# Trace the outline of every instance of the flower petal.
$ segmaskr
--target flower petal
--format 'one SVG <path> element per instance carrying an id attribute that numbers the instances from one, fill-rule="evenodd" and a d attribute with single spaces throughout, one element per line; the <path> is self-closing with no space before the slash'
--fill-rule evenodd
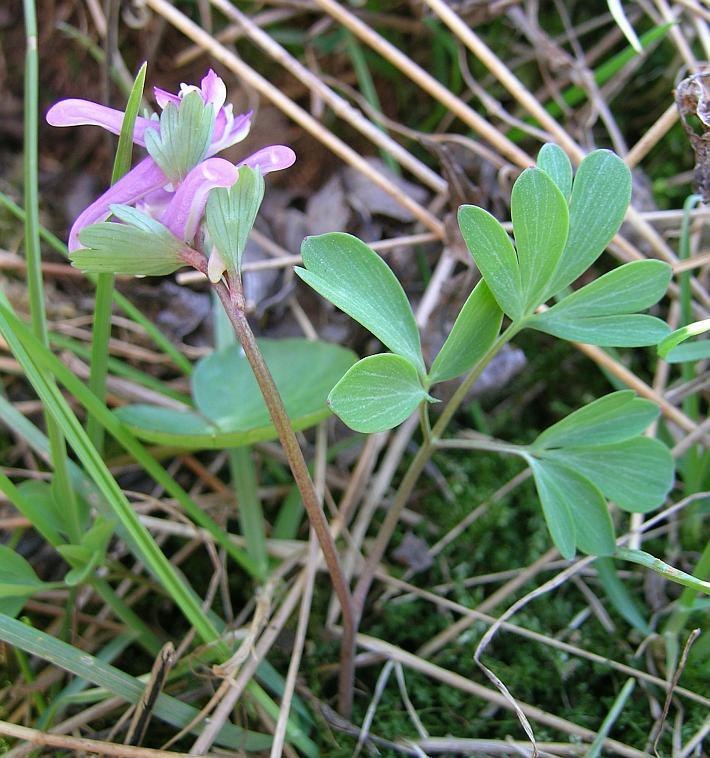
<path id="1" fill-rule="evenodd" d="M 216 114 L 222 109 L 226 99 L 226 87 L 223 80 L 210 68 L 208 72 L 201 82 L 201 91 L 204 101 L 213 105 Z"/>
<path id="2" fill-rule="evenodd" d="M 283 145 L 275 145 L 263 148 L 240 162 L 238 166 L 246 165 L 252 168 L 259 168 L 262 174 L 284 169 L 290 167 L 296 161 L 296 155 L 292 149 Z"/>
<path id="3" fill-rule="evenodd" d="M 57 127 L 84 125 L 99 125 L 114 134 L 120 134 L 124 116 L 124 112 L 89 101 L 80 99 L 67 99 L 55 103 L 46 114 L 46 119 L 49 124 Z M 142 117 L 137 117 L 134 128 L 133 142 L 141 146 L 145 146 L 144 133 L 147 128 L 159 129 L 158 122 Z"/>
<path id="4" fill-rule="evenodd" d="M 164 109 L 168 103 L 172 103 L 177 106 L 180 101 L 180 97 L 158 87 L 153 88 L 155 98 L 157 103 L 161 109 Z"/>
<path id="5" fill-rule="evenodd" d="M 252 111 L 234 117 L 232 114 L 232 105 L 228 104 L 219 111 L 216 118 L 214 131 L 208 155 L 213 155 L 231 146 L 244 139 L 250 131 L 251 123 Z"/>
<path id="6" fill-rule="evenodd" d="M 78 237 L 80 230 L 87 226 L 106 219 L 110 214 L 110 204 L 132 204 L 141 198 L 167 184 L 168 179 L 151 158 L 145 158 L 81 213 L 74 223 L 71 229 L 68 242 L 68 248 L 70 252 L 77 249 L 81 246 Z"/>
<path id="7" fill-rule="evenodd" d="M 162 223 L 177 237 L 186 241 L 192 240 L 196 234 L 199 223 L 203 215 L 209 192 L 216 187 L 230 187 L 238 180 L 238 169 L 227 160 L 219 158 L 209 158 L 193 168 L 181 183 L 161 219 Z"/>

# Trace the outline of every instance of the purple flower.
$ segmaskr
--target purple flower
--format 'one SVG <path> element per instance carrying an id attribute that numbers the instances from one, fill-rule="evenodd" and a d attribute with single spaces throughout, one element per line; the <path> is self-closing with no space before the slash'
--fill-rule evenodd
<path id="1" fill-rule="evenodd" d="M 226 89 L 223 81 L 210 69 L 199 86 L 182 84 L 178 95 L 154 87 L 155 98 L 162 111 L 159 118 L 137 117 L 133 137 L 134 144 L 147 148 L 150 154 L 81 213 L 71 228 L 68 244 L 70 252 L 80 248 L 79 232 L 88 225 L 105 220 L 111 215 L 110 206 L 116 204 L 135 206 L 158 219 L 179 238 L 190 243 L 197 232 L 209 191 L 216 187 L 230 187 L 238 178 L 237 168 L 227 161 L 212 156 L 244 139 L 251 126 L 251 112 L 234 116 L 231 103 L 225 105 Z M 47 112 L 47 122 L 55 126 L 98 125 L 115 134 L 120 134 L 124 112 L 85 100 L 69 99 L 57 102 Z M 238 163 L 260 169 L 262 173 L 288 168 L 296 160 L 292 149 L 282 145 L 274 145 L 260 150 Z"/>

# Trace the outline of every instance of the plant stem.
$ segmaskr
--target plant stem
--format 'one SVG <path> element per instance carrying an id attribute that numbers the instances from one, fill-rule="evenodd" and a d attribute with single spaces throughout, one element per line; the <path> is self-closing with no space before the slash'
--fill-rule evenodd
<path id="1" fill-rule="evenodd" d="M 232 277 L 230 289 L 223 283 L 218 283 L 215 288 L 244 351 L 262 393 L 311 523 L 319 542 L 342 611 L 343 631 L 338 697 L 339 709 L 343 716 L 348 717 L 352 706 L 352 682 L 354 671 L 354 662 L 352 652 L 354 645 L 354 633 L 352 598 L 336 552 L 335 545 L 301 449 L 272 376 L 265 362 L 246 317 L 243 293 L 240 278 Z"/>
<path id="2" fill-rule="evenodd" d="M 499 337 L 468 375 L 449 401 L 432 429 L 429 438 L 425 439 L 411 463 L 402 481 L 388 510 L 384 521 L 378 532 L 375 542 L 366 560 L 353 593 L 353 604 L 356 629 L 359 624 L 372 580 L 398 523 L 401 512 L 412 492 L 424 467 L 434 452 L 445 429 L 467 394 L 486 366 L 497 353 L 523 326 L 523 321 L 513 324 Z"/>

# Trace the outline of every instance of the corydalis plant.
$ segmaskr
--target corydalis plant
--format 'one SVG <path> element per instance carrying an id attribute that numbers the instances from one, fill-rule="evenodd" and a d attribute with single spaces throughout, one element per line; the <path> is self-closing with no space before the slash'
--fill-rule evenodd
<path id="1" fill-rule="evenodd" d="M 71 228 L 68 245 L 75 265 L 87 271 L 133 274 L 167 274 L 186 264 L 200 267 L 200 257 L 189 252 L 193 243 L 203 243 L 198 234 L 210 190 L 216 188 L 230 188 L 238 181 L 241 168 L 250 168 L 262 174 L 289 167 L 296 160 L 293 151 L 282 144 L 264 147 L 235 165 L 215 154 L 244 139 L 251 128 L 251 112 L 234 116 L 232 104 L 226 104 L 226 89 L 223 80 L 210 69 L 199 87 L 183 84 L 176 95 L 154 87 L 155 99 L 162 112 L 157 117 L 136 119 L 132 142 L 148 151 L 148 155 L 80 214 Z M 124 112 L 77 98 L 57 102 L 47 112 L 47 122 L 56 126 L 98 125 L 115 134 L 120 133 Z M 120 253 L 117 260 L 112 260 L 111 241 L 112 236 Z M 218 279 L 221 273 L 218 262 L 212 262 L 211 274 Z M 113 214 L 121 223 L 101 224 Z"/>
<path id="2" fill-rule="evenodd" d="M 343 614 L 343 641 L 341 663 L 340 709 L 347 716 L 352 700 L 354 630 L 349 589 L 339 563 L 331 532 L 283 401 L 248 322 L 241 278 L 241 259 L 264 194 L 263 174 L 290 166 L 296 158 L 291 148 L 280 145 L 264 148 L 236 165 L 213 155 L 246 135 L 251 115 L 233 118 L 231 106 L 224 107 L 226 95 L 222 81 L 210 70 L 199 88 L 183 85 L 177 96 L 156 89 L 156 99 L 162 110 L 159 120 L 141 119 L 134 130 L 134 141 L 145 147 L 150 155 L 81 214 L 71 229 L 69 246 L 72 263 L 85 271 L 134 274 L 166 274 L 188 264 L 208 275 L 231 323 L 255 377 L 281 443 L 312 526 L 318 538 Z M 124 114 L 86 101 L 62 101 L 49 110 L 48 120 L 58 126 L 92 122 L 119 133 Z M 105 221 L 112 214 L 118 222 Z"/>
<path id="3" fill-rule="evenodd" d="M 427 370 L 414 317 L 401 285 L 384 261 L 365 244 L 347 234 L 331 234 L 306 239 L 301 250 L 305 268 L 297 269 L 298 276 L 369 330 L 392 352 L 369 356 L 353 366 L 328 395 L 331 408 L 349 427 L 362 432 L 379 432 L 397 426 L 419 408 L 426 420 L 434 384 L 469 374 L 431 430 L 424 423 L 425 445 L 412 466 L 420 466 L 436 447 L 463 447 L 489 449 L 522 456 L 532 469 L 549 531 L 561 554 L 570 559 L 576 550 L 610 556 L 615 550 L 614 530 L 606 505 L 607 496 L 625 510 L 645 512 L 661 504 L 673 483 L 673 461 L 666 446 L 640 436 L 659 412 L 651 402 L 634 398 L 631 392 L 615 393 L 569 416 L 529 446 L 517 446 L 490 439 L 442 440 L 445 427 L 470 387 L 497 351 L 525 327 L 568 339 L 609 347 L 654 345 L 670 331 L 665 323 L 654 317 L 637 312 L 656 303 L 665 294 L 672 271 L 666 263 L 648 259 L 623 265 L 569 295 L 565 290 L 596 261 L 618 230 L 631 198 L 631 172 L 617 156 L 607 150 L 595 150 L 582 161 L 575 176 L 568 158 L 559 147 L 549 144 L 542 148 L 536 167 L 525 170 L 514 184 L 510 203 L 515 242 L 494 217 L 479 206 L 461 206 L 458 214 L 460 229 L 482 277 L 463 306 L 440 352 Z M 632 487 L 631 477 L 643 478 L 643 486 Z M 543 307 L 554 295 L 559 297 L 550 308 Z M 501 334 L 504 315 L 510 322 Z"/>

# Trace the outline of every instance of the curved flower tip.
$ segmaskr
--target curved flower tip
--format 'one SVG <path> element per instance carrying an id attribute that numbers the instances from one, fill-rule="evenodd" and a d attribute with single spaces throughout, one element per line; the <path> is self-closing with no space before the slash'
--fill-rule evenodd
<path id="1" fill-rule="evenodd" d="M 203 215 L 209 191 L 217 187 L 231 187 L 238 179 L 238 170 L 233 164 L 223 158 L 210 158 L 195 166 L 181 183 L 160 220 L 175 236 L 187 242 L 193 239 Z"/>
<path id="2" fill-rule="evenodd" d="M 290 148 L 283 145 L 274 145 L 262 149 L 253 154 L 239 163 L 239 166 L 245 165 L 254 168 L 258 168 L 263 175 L 270 172 L 288 168 L 296 161 L 296 153 Z"/>
<path id="3" fill-rule="evenodd" d="M 120 134 L 124 118 L 124 112 L 82 99 L 65 99 L 56 103 L 47 111 L 46 120 L 50 125 L 60 127 L 84 125 L 93 125 L 100 126 L 116 135 Z M 144 133 L 147 128 L 159 129 L 158 122 L 142 117 L 137 117 L 134 128 L 133 142 L 145 147 Z"/>
<path id="4" fill-rule="evenodd" d="M 97 222 L 105 220 L 111 213 L 110 206 L 114 204 L 121 204 L 130 205 L 142 198 L 167 184 L 168 180 L 164 174 L 151 158 L 146 158 L 138 164 L 81 213 L 71 228 L 68 243 L 70 253 L 80 248 L 79 233 L 83 228 Z"/>

